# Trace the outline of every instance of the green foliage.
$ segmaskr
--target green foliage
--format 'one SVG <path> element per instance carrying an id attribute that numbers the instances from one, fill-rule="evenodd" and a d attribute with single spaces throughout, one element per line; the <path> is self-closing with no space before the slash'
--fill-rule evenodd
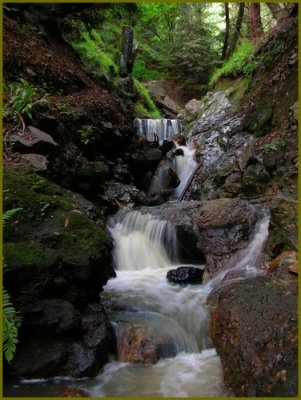
<path id="1" fill-rule="evenodd" d="M 5 228 L 6 224 L 10 218 L 11 219 L 17 212 L 24 210 L 21 208 L 13 208 L 15 209 L 6 210 L 3 214 L 2 218 L 3 222 L 3 228 Z"/>
<path id="2" fill-rule="evenodd" d="M 100 36 L 98 32 L 94 30 L 90 32 L 86 31 L 80 31 L 80 39 L 78 42 L 74 41 L 71 44 L 73 47 L 79 54 L 83 61 L 87 63 L 95 72 L 95 76 L 103 76 L 109 81 L 114 81 L 118 73 L 118 69 L 116 65 L 112 59 L 110 55 L 103 50 L 103 43 Z"/>
<path id="3" fill-rule="evenodd" d="M 134 69 L 136 76 L 142 79 L 142 73 L 151 70 L 150 79 L 152 79 L 152 70 L 165 71 L 170 76 L 180 82 L 183 86 L 187 84 L 206 83 L 211 72 L 216 54 L 215 44 L 216 44 L 216 33 L 212 26 L 215 24 L 207 19 L 207 9 L 208 5 L 199 3 L 188 3 L 184 4 L 170 3 L 139 3 L 138 8 L 139 12 L 137 18 L 140 23 L 135 25 L 135 29 L 140 46 L 137 62 L 138 64 Z"/>
<path id="4" fill-rule="evenodd" d="M 16 346 L 18 342 L 18 329 L 21 324 L 21 319 L 18 313 L 13 306 L 9 293 L 3 288 L 3 350 L 5 358 L 9 363 L 13 360 L 16 350 Z"/>
<path id="5" fill-rule="evenodd" d="M 9 293 L 3 288 L 3 305 L 2 303 L 3 311 L 3 349 L 4 355 L 6 360 L 10 363 L 14 357 L 16 350 L 16 346 L 18 342 L 18 329 L 21 323 L 21 319 L 18 313 L 13 306 Z M 3 228 L 8 221 L 13 215 L 22 210 L 22 208 L 16 208 L 14 209 L 8 210 L 3 213 Z M 9 270 L 4 258 L 3 259 L 3 267 L 4 271 Z"/>
<path id="6" fill-rule="evenodd" d="M 260 150 L 266 153 L 271 153 L 275 151 L 280 147 L 283 147 L 285 144 L 285 142 L 281 140 L 276 140 L 278 141 L 263 144 L 260 146 Z"/>
<path id="7" fill-rule="evenodd" d="M 166 74 L 157 70 L 158 69 L 153 69 L 148 66 L 145 61 L 142 57 L 137 57 L 137 58 L 134 65 L 133 72 L 134 77 L 140 80 L 145 80 L 145 81 L 149 80 L 153 80 L 162 79 L 164 78 Z"/>
<path id="8" fill-rule="evenodd" d="M 250 59 L 254 52 L 254 49 L 252 45 L 251 41 L 246 40 L 241 42 L 235 51 L 227 61 L 223 65 L 223 66 L 215 70 L 210 80 L 209 85 L 213 86 L 221 77 L 236 77 L 240 75 L 248 76 L 252 73 L 257 66 L 256 61 Z"/>
<path id="9" fill-rule="evenodd" d="M 139 117 L 160 118 L 161 116 L 159 111 L 151 98 L 151 97 L 148 91 L 142 83 L 135 79 L 134 80 L 134 88 L 136 95 L 138 99 L 134 107 L 136 116 Z"/>
<path id="10" fill-rule="evenodd" d="M 5 86 L 5 93 L 9 96 L 9 100 L 4 106 L 4 118 L 14 120 L 16 123 L 18 119 L 18 114 L 29 119 L 32 119 L 32 109 L 34 102 L 33 98 L 37 93 L 37 88 L 33 87 L 30 83 L 23 79 L 20 79 L 19 82 L 14 82 L 9 84 Z"/>

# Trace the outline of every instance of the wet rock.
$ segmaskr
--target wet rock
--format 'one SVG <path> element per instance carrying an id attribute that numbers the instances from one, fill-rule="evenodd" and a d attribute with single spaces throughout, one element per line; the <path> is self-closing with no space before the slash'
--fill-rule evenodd
<path id="1" fill-rule="evenodd" d="M 131 183 L 133 179 L 129 171 L 129 168 L 127 164 L 122 164 L 122 162 L 118 162 L 113 168 L 113 178 L 120 182 L 127 183 Z"/>
<path id="2" fill-rule="evenodd" d="M 99 212 L 99 211 L 95 205 L 90 201 L 85 198 L 85 197 L 78 193 L 73 192 L 70 190 L 65 189 L 65 192 L 73 199 L 76 204 L 79 211 L 84 215 L 85 215 L 91 220 L 96 222 L 100 218 L 102 217 Z M 105 226 L 104 222 L 103 225 Z"/>
<path id="3" fill-rule="evenodd" d="M 99 185 L 108 179 L 110 175 L 109 169 L 107 165 L 102 161 L 89 161 L 83 158 L 82 163 L 75 173 L 78 185 L 88 190 L 92 188 L 95 189 L 95 185 Z"/>
<path id="4" fill-rule="evenodd" d="M 151 214 L 156 218 L 171 221 L 176 226 L 178 241 L 179 255 L 181 262 L 203 264 L 206 260 L 206 271 L 211 276 L 218 272 L 229 257 L 237 251 L 246 247 L 254 231 L 255 226 L 261 214 L 261 210 L 245 201 L 237 199 L 224 198 L 214 200 L 201 202 L 193 201 L 183 201 L 179 203 L 160 205 L 160 207 L 151 208 L 141 208 L 141 212 L 147 212 Z"/>
<path id="5" fill-rule="evenodd" d="M 108 351 L 113 354 L 115 347 L 116 341 L 114 331 L 107 317 L 103 308 L 100 304 L 95 303 L 89 304 L 83 312 L 81 323 L 81 327 L 83 334 L 83 341 L 85 345 L 89 348 L 97 348 L 98 354 L 98 358 L 104 358 L 103 363 L 107 359 L 107 355 Z"/>
<path id="6" fill-rule="evenodd" d="M 142 326 L 134 325 L 128 328 L 125 328 L 119 336 L 118 340 L 117 353 L 118 360 L 122 362 L 131 362 L 137 364 L 153 364 L 157 362 L 159 358 L 159 354 L 157 345 L 151 340 L 148 332 L 146 328 Z"/>
<path id="7" fill-rule="evenodd" d="M 147 203 L 147 199 L 146 194 L 138 189 L 135 185 L 131 184 L 125 184 L 111 180 L 106 182 L 103 186 L 104 190 L 102 196 L 101 194 L 101 199 L 103 203 L 103 206 L 107 209 L 107 213 L 112 213 L 116 212 L 120 208 L 132 208 L 136 205 L 142 205 Z"/>
<path id="8" fill-rule="evenodd" d="M 26 171 L 42 172 L 47 171 L 47 166 L 48 162 L 46 157 L 42 155 L 36 154 L 23 154 L 21 157 L 20 162 L 24 167 Z"/>
<path id="9" fill-rule="evenodd" d="M 283 276 L 285 272 L 289 272 L 293 274 L 298 275 L 298 256 L 297 252 L 293 251 L 285 251 L 280 254 L 276 259 L 272 260 L 268 266 L 268 271 L 270 272 L 274 272 L 274 275 L 281 273 Z"/>
<path id="10" fill-rule="evenodd" d="M 185 106 L 185 111 L 193 116 L 196 116 L 200 110 L 202 106 L 203 105 L 201 101 L 195 99 L 191 99 Z"/>
<path id="11" fill-rule="evenodd" d="M 43 154 L 48 155 L 46 154 L 52 153 L 57 150 L 59 145 L 53 139 L 50 135 L 32 126 L 28 126 L 27 129 L 26 135 L 22 136 L 14 134 L 9 136 L 8 140 L 12 145 L 12 150 L 22 153 L 30 153 L 30 152 L 39 154 Z"/>
<path id="12" fill-rule="evenodd" d="M 271 220 L 268 240 L 266 246 L 268 254 L 273 258 L 279 255 L 283 250 L 292 250 L 297 251 L 298 247 L 297 232 L 297 213 L 298 201 L 290 196 L 285 196 L 280 194 L 278 195 L 270 196 L 264 201 L 266 201 L 271 213 Z"/>
<path id="13" fill-rule="evenodd" d="M 243 181 L 244 191 L 249 194 L 263 194 L 267 188 L 267 184 L 271 177 L 265 168 L 263 164 L 259 163 L 255 163 L 249 165 L 246 169 L 243 175 Z"/>
<path id="14" fill-rule="evenodd" d="M 62 370 L 62 366 L 64 365 L 67 355 L 68 345 L 66 341 L 55 338 L 47 334 L 43 335 L 39 331 L 39 334 L 32 334 L 25 340 L 21 340 L 18 346 L 18 350 L 11 366 L 13 374 L 21 378 L 45 378 L 58 376 Z"/>
<path id="15" fill-rule="evenodd" d="M 179 268 L 168 271 L 166 277 L 169 282 L 175 283 L 183 285 L 190 284 L 198 284 L 202 283 L 202 279 L 204 271 L 204 270 L 194 267 L 184 267 L 186 266 L 180 267 Z"/>
<path id="16" fill-rule="evenodd" d="M 197 118 L 201 110 L 204 105 L 201 101 L 195 99 L 191 99 L 188 103 L 187 102 L 183 110 L 181 110 L 177 117 L 183 119 L 186 123 L 191 121 Z"/>
<path id="17" fill-rule="evenodd" d="M 163 141 L 160 147 L 159 148 L 162 153 L 163 156 L 167 155 L 165 154 L 168 153 L 171 149 L 172 151 L 172 149 L 174 145 L 172 141 L 168 140 L 163 140 Z"/>
<path id="18" fill-rule="evenodd" d="M 185 146 L 186 144 L 186 138 L 181 134 L 175 134 L 173 137 L 173 141 L 177 143 L 180 146 Z"/>
<path id="19" fill-rule="evenodd" d="M 214 127 L 218 126 L 218 124 L 225 120 L 225 116 L 226 117 L 230 110 L 231 104 L 228 98 L 228 92 L 213 92 L 215 93 L 207 92 L 207 99 L 203 106 L 200 110 L 199 115 L 199 119 L 190 123 L 185 129 L 185 136 L 190 137 L 199 133 L 204 132 Z"/>
<path id="20" fill-rule="evenodd" d="M 149 170 L 149 171 L 154 172 L 162 158 L 162 152 L 157 148 L 150 148 L 152 149 L 148 149 L 136 152 L 131 155 L 131 164 L 133 171 L 137 170 L 139 171 L 143 171 L 145 172 Z"/>
<path id="21" fill-rule="evenodd" d="M 210 309 L 209 318 L 209 330 L 211 338 L 222 363 L 225 386 L 231 390 L 236 396 L 245 397 L 285 396 L 283 397 L 297 396 L 297 346 L 298 342 L 297 331 L 297 280 L 284 280 L 271 275 L 269 276 L 262 276 L 231 284 L 215 291 L 210 294 L 207 300 Z"/>
<path id="22" fill-rule="evenodd" d="M 82 389 L 74 387 L 64 386 L 56 390 L 55 395 L 57 397 L 70 397 L 74 398 L 81 397 L 91 397 L 91 395 L 86 391 Z"/>
<path id="23" fill-rule="evenodd" d="M 23 321 L 22 323 L 23 327 L 28 326 L 42 329 L 59 334 L 79 330 L 80 322 L 80 312 L 69 302 L 63 299 L 55 298 L 51 298 L 47 299 L 41 299 L 39 302 L 20 307 L 20 311 L 22 314 Z"/>
<path id="24" fill-rule="evenodd" d="M 76 326 L 72 325 L 66 313 L 67 321 L 63 320 L 63 312 L 67 311 L 70 316 L 70 310 L 65 306 L 59 309 L 58 305 L 62 300 L 56 299 L 48 301 L 42 310 L 44 314 L 42 319 L 38 314 L 38 306 L 34 309 L 35 313 L 23 315 L 25 324 L 22 324 L 18 354 L 12 364 L 12 372 L 19 377 L 36 378 L 46 378 L 58 376 L 71 376 L 77 378 L 96 375 L 100 369 L 108 360 L 109 355 L 115 352 L 116 338 L 112 327 L 102 307 L 98 304 L 89 304 L 83 312 L 80 320 L 79 312 L 76 310 Z M 44 316 L 48 310 L 48 319 Z M 53 329 L 56 324 L 57 329 Z M 37 320 L 39 325 L 35 324 Z"/>
<path id="25" fill-rule="evenodd" d="M 159 204 L 165 201 L 169 196 L 173 194 L 173 189 L 177 187 L 180 182 L 178 177 L 173 167 L 172 160 L 167 157 L 165 157 L 159 164 L 155 174 L 153 176 L 151 182 L 150 187 L 148 191 L 149 204 L 154 205 Z"/>

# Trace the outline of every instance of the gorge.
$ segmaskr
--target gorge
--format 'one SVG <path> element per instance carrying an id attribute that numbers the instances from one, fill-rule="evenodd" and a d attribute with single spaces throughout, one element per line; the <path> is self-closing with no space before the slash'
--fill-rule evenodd
<path id="1" fill-rule="evenodd" d="M 297 288 L 298 284 L 297 199 L 298 156 L 297 151 L 298 110 L 297 95 L 297 8 L 280 5 L 284 17 L 271 28 L 237 69 L 209 82 L 209 65 L 194 33 L 205 36 L 193 23 L 192 15 L 202 19 L 208 36 L 210 22 L 206 18 L 206 4 L 71 4 L 15 4 L 6 6 L 3 18 L 4 60 L 3 208 L 4 295 L 11 314 L 4 314 L 13 331 L 5 337 L 5 348 L 3 394 L 7 397 L 227 397 L 297 396 Z M 171 38 L 169 59 L 152 58 L 160 46 L 144 26 L 155 18 L 167 39 L 169 32 L 160 18 L 165 15 L 178 22 L 171 29 L 177 39 L 181 29 L 188 29 L 195 48 L 186 53 L 186 41 L 179 55 Z M 133 28 L 142 47 L 130 64 L 117 67 L 119 43 L 125 25 Z M 204 61 L 191 59 L 189 68 L 183 70 L 185 59 L 201 53 Z M 232 15 L 239 12 L 239 6 L 232 3 Z M 207 47 L 208 57 L 218 50 Z M 139 81 L 144 73 L 145 86 Z"/>

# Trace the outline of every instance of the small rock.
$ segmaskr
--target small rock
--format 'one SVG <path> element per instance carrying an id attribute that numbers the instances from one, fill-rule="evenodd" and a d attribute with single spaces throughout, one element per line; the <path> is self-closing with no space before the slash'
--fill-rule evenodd
<path id="1" fill-rule="evenodd" d="M 22 164 L 29 170 L 30 170 L 38 172 L 46 171 L 48 162 L 46 157 L 42 155 L 36 154 L 25 154 L 21 156 L 21 164 Z"/>
<path id="2" fill-rule="evenodd" d="M 171 270 L 167 272 L 166 278 L 167 278 L 169 282 L 180 284 L 182 285 L 187 284 L 198 284 L 202 283 L 202 279 L 204 271 L 202 269 L 194 267 L 188 267 L 182 266 L 184 267 L 179 267 L 176 269 Z"/>
<path id="3" fill-rule="evenodd" d="M 71 398 L 80 397 L 91 397 L 89 393 L 84 390 L 79 388 L 76 388 L 66 386 L 59 388 L 56 392 L 56 396 L 59 397 L 73 397 Z"/>
<path id="4" fill-rule="evenodd" d="M 27 129 L 27 136 L 22 136 L 14 134 L 9 136 L 8 140 L 12 145 L 12 150 L 22 153 L 26 153 L 31 152 L 41 154 L 47 154 L 54 151 L 59 145 L 53 139 L 50 135 L 34 127 L 30 126 Z"/>
<path id="5" fill-rule="evenodd" d="M 283 269 L 292 273 L 298 275 L 298 255 L 296 251 L 284 251 L 276 258 L 270 263 L 268 267 L 268 271 L 271 272 L 277 269 Z"/>

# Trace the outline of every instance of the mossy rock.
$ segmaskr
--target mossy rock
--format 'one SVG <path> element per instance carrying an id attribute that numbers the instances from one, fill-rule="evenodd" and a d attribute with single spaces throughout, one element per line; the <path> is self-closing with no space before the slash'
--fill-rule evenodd
<path id="1" fill-rule="evenodd" d="M 81 298 L 80 302 L 88 298 L 95 300 L 108 278 L 115 275 L 111 265 L 111 238 L 99 227 L 94 224 L 87 216 L 82 214 L 75 201 L 58 186 L 35 174 L 23 174 L 16 170 L 11 169 L 4 172 L 4 210 L 15 208 L 22 208 L 6 222 L 4 236 L 4 256 L 9 267 L 9 271 L 5 274 L 6 286 L 15 298 L 26 295 L 26 301 L 32 301 L 35 297 L 65 291 L 64 298 L 69 301 L 74 301 L 74 298 Z"/>

